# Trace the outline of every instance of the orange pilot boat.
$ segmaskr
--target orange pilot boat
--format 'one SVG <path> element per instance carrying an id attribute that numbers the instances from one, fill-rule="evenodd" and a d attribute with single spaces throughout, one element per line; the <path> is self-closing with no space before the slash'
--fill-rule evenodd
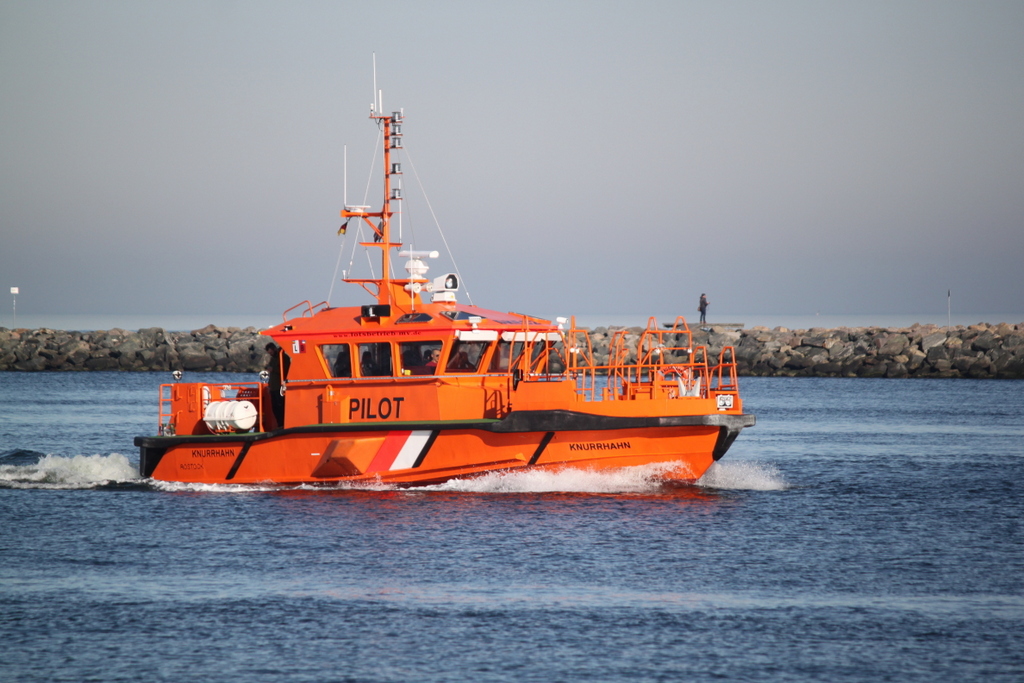
<path id="1" fill-rule="evenodd" d="M 159 436 L 137 437 L 141 475 L 161 480 L 215 484 L 335 484 L 342 482 L 423 485 L 495 471 L 578 468 L 597 470 L 655 464 L 663 478 L 694 481 L 725 453 L 742 429 L 755 424 L 754 416 L 743 414 L 733 348 L 725 347 L 715 363 L 704 347 L 694 347 L 689 327 L 681 316 L 666 330 L 652 318 L 639 336 L 622 329 L 611 337 L 607 361 L 597 365 L 587 331 L 564 319 L 550 321 L 521 314 L 500 312 L 458 303 L 459 277 L 452 273 L 428 280 L 425 260 L 437 252 L 401 251 L 403 243 L 392 241 L 393 204 L 401 201 L 401 189 L 392 180 L 401 173 L 400 163 L 391 163 L 392 150 L 402 149 L 402 111 L 386 115 L 372 109 L 370 115 L 383 132 L 384 198 L 379 212 L 364 206 L 345 206 L 341 218 L 365 222 L 374 239 L 360 244 L 380 252 L 381 277 L 342 279 L 360 285 L 376 299 L 364 306 L 338 307 L 304 302 L 284 313 L 284 322 L 263 332 L 279 346 L 270 374 L 252 383 L 175 383 L 160 386 Z M 405 261 L 406 279 L 391 278 L 394 249 Z"/>

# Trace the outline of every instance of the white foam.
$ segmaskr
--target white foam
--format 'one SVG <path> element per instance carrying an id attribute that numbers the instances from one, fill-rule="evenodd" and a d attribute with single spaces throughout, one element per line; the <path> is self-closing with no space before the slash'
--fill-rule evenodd
<path id="1" fill-rule="evenodd" d="M 767 463 L 747 462 L 735 462 L 725 461 L 714 463 L 696 483 L 700 487 L 715 489 L 744 490 L 784 490 L 790 488 L 775 466 Z"/>
<path id="2" fill-rule="evenodd" d="M 11 488 L 80 489 L 92 488 L 113 483 L 138 482 L 140 478 L 137 468 L 133 466 L 125 455 L 115 453 L 108 455 L 77 456 L 70 457 L 46 455 L 33 464 L 23 465 L 0 465 L 0 486 Z"/>
<path id="3" fill-rule="evenodd" d="M 488 473 L 480 476 L 453 480 L 437 485 L 423 487 L 418 490 L 476 493 L 554 493 L 653 494 L 662 492 L 668 473 L 677 473 L 681 463 L 662 463 L 610 470 L 563 469 L 559 470 L 517 470 Z M 62 489 L 92 488 L 112 483 L 145 482 L 159 490 L 173 492 L 221 493 L 244 493 L 278 491 L 283 489 L 324 490 L 322 486 L 285 486 L 271 483 L 253 484 L 209 484 L 143 480 L 126 456 L 120 454 L 67 457 L 48 455 L 31 465 L 0 465 L 0 485 L 12 488 L 39 488 Z M 773 464 L 725 461 L 713 464 L 695 485 L 708 489 L 737 490 L 784 490 L 790 487 Z M 333 490 L 390 491 L 399 488 L 376 481 L 355 483 L 339 482 L 327 487 Z"/>
<path id="4" fill-rule="evenodd" d="M 275 491 L 281 490 L 286 487 L 274 484 L 212 484 L 166 481 L 152 479 L 147 482 L 158 490 L 170 492 L 224 493 L 241 493 Z"/>
<path id="5" fill-rule="evenodd" d="M 209 484 L 193 482 L 180 482 L 151 479 L 146 481 L 157 490 L 173 492 L 220 493 L 242 493 L 288 491 L 300 490 L 305 491 L 328 491 L 347 490 L 370 491 L 390 491 L 399 490 L 398 486 L 384 484 L 379 481 L 361 482 L 334 482 L 313 485 L 309 484 L 280 484 L 272 482 L 266 482 L 246 484 Z"/>
<path id="6" fill-rule="evenodd" d="M 486 493 L 537 493 L 560 492 L 615 493 L 653 493 L 662 488 L 665 473 L 678 470 L 679 463 L 664 463 L 609 470 L 588 470 L 580 469 L 508 471 L 489 473 L 478 477 L 452 480 L 443 484 L 426 488 L 430 490 Z"/>

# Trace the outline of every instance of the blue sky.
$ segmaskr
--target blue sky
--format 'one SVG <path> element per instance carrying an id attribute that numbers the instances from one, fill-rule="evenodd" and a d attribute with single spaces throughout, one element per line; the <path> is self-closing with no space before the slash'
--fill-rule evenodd
<path id="1" fill-rule="evenodd" d="M 348 146 L 348 201 L 358 204 L 365 189 L 377 129 L 366 119 L 372 95 L 372 54 L 386 110 L 405 108 L 405 234 L 418 248 L 445 249 L 416 181 L 418 175 L 476 305 L 545 315 L 653 312 L 694 315 L 698 295 L 707 291 L 715 313 L 854 314 L 945 313 L 949 288 L 961 313 L 1024 312 L 1024 4 L 1017 2 L 542 2 L 496 3 L 28 2 L 0 0 L 0 287 L 19 286 L 18 313 L 276 314 L 301 300 L 326 300 L 339 257 L 344 145 Z M 360 287 L 338 284 L 330 299 L 335 306 L 368 303 Z M 441 258 L 431 274 L 452 268 Z M 340 265 L 348 267 L 351 236 Z"/>

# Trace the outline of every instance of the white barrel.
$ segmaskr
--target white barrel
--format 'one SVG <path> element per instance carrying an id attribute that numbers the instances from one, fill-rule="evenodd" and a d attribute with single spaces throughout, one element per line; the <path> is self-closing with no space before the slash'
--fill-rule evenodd
<path id="1" fill-rule="evenodd" d="M 206 407 L 204 414 L 204 421 L 209 429 L 214 432 L 238 431 L 248 431 L 255 425 L 257 418 L 257 409 L 253 403 L 246 400 L 241 401 L 231 400 L 229 401 L 211 401 Z"/>

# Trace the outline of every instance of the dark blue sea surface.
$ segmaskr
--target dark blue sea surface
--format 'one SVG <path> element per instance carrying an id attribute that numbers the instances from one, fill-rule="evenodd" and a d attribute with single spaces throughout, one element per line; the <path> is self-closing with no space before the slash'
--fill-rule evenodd
<path id="1" fill-rule="evenodd" d="M 1023 681 L 1024 661 L 1024 383 L 1017 381 L 742 378 L 746 408 L 759 419 L 697 485 L 664 485 L 642 468 L 613 473 L 506 474 L 415 490 L 376 488 L 319 490 L 165 484 L 139 479 L 132 437 L 156 432 L 158 375 L 141 373 L 0 373 L 0 680 L 5 681 L 768 681 Z M 229 381 L 230 375 L 193 376 L 189 380 Z"/>

